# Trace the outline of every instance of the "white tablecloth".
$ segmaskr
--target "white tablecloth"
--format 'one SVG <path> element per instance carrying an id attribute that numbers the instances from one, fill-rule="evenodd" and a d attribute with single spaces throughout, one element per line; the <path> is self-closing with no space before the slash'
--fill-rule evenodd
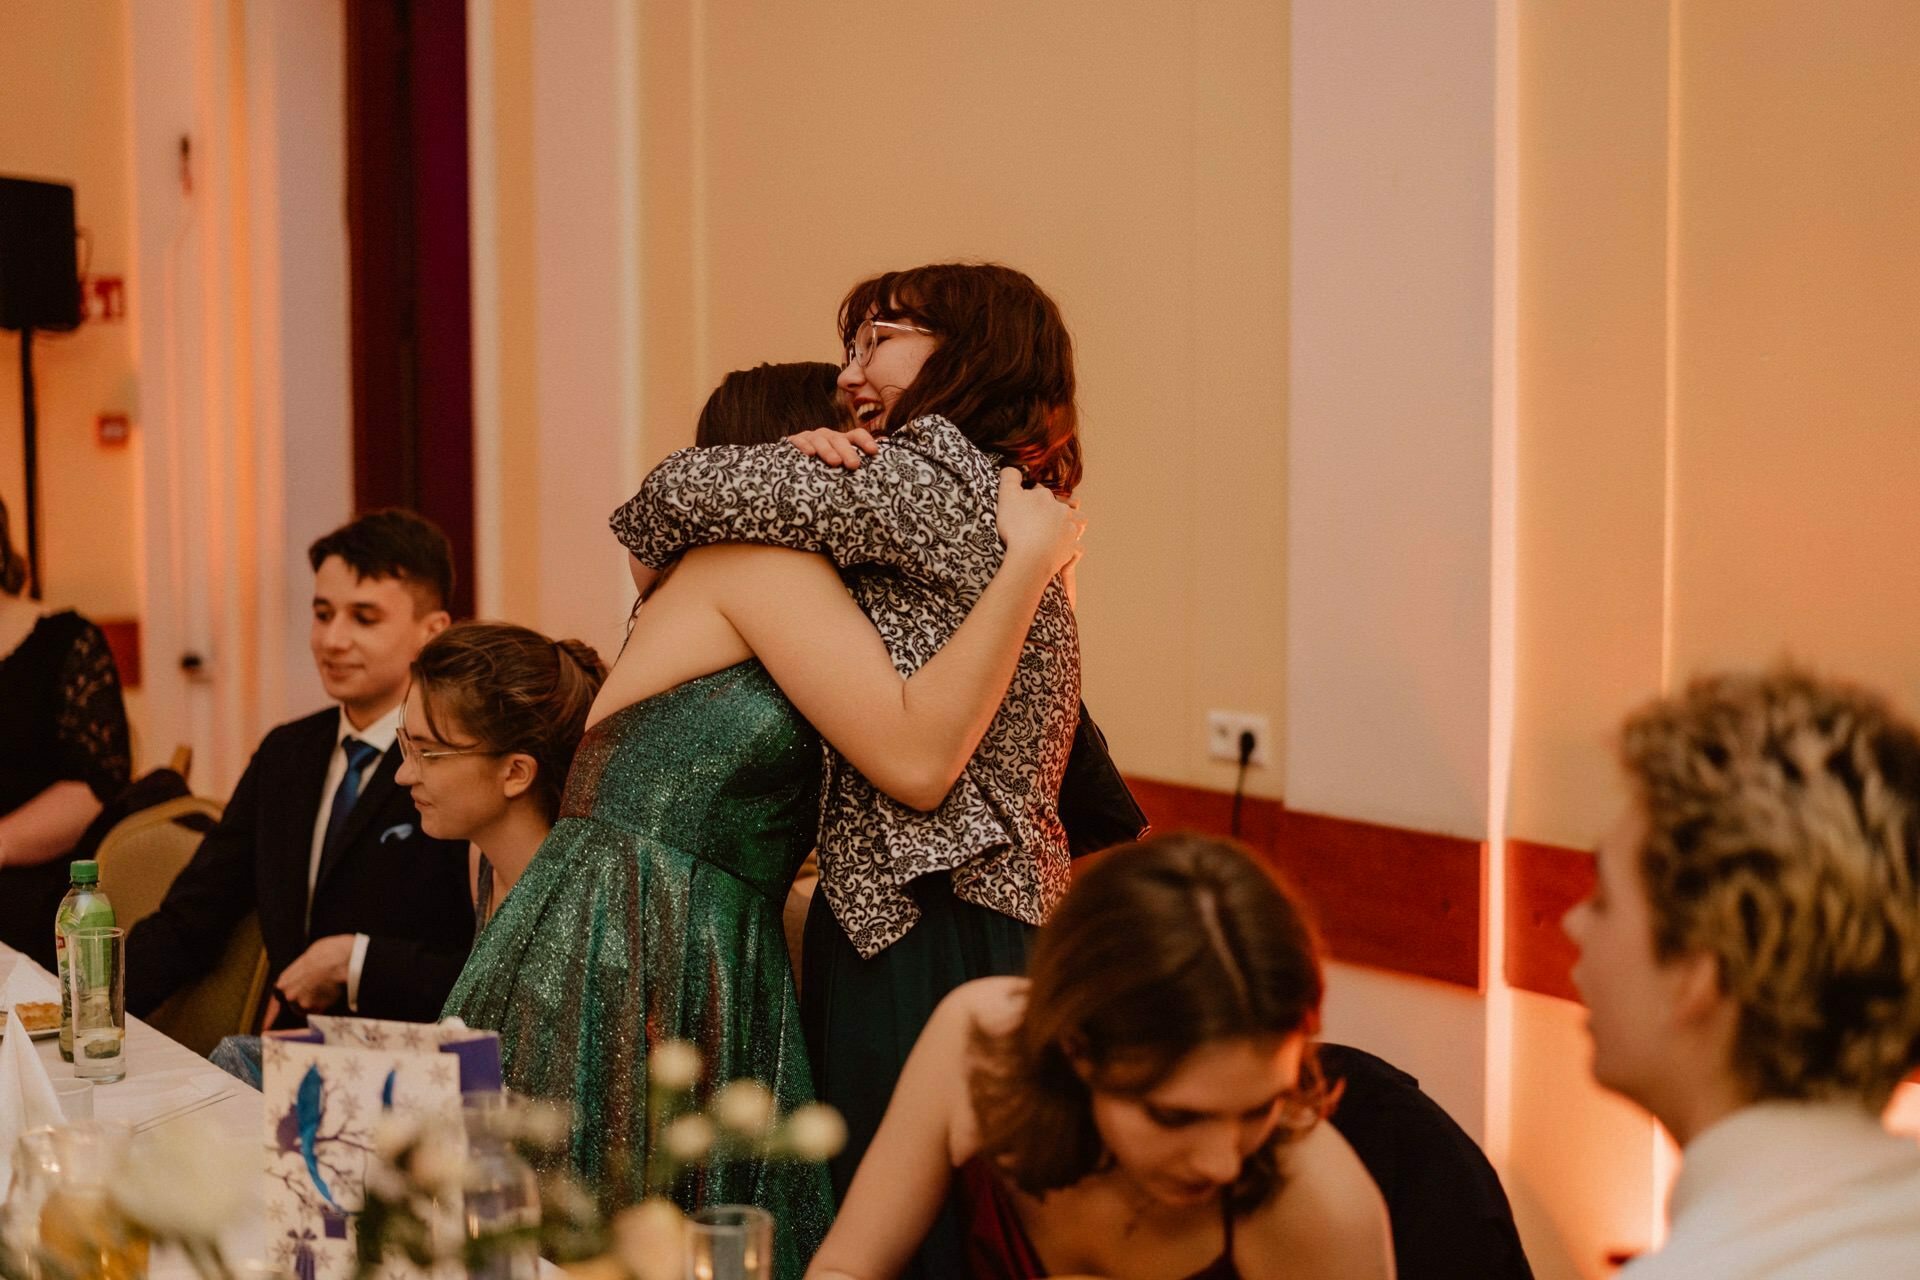
<path id="1" fill-rule="evenodd" d="M 126 1123 L 139 1131 L 170 1125 L 212 1127 L 232 1150 L 235 1159 L 248 1161 L 263 1174 L 254 1180 L 255 1196 L 243 1217 L 222 1240 L 223 1252 L 231 1264 L 263 1258 L 266 1247 L 261 1190 L 265 1166 L 263 1101 L 260 1094 L 141 1021 L 128 1018 L 127 1076 L 114 1084 L 95 1084 L 94 1097 L 95 1118 Z M 164 1250 L 153 1259 L 150 1280 L 174 1280 L 194 1274 L 183 1257 Z M 57 1038 L 48 1037 L 34 1046 L 54 1081 L 73 1077 L 73 1066 L 60 1058 Z M 4 984 L 17 963 L 39 968 L 33 961 L 0 943 L 0 984 Z"/>

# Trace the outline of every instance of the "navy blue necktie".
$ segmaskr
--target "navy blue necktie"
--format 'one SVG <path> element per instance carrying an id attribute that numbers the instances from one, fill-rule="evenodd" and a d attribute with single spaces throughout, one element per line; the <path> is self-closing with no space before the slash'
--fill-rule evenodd
<path id="1" fill-rule="evenodd" d="M 362 769 L 381 753 L 371 744 L 350 736 L 343 739 L 340 744 L 347 757 L 347 769 L 333 797 L 322 847 L 323 853 L 332 849 L 360 793 Z"/>

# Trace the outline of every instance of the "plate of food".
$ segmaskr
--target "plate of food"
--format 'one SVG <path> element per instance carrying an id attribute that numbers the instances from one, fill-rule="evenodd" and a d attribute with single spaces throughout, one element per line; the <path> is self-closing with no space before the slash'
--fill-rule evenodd
<path id="1" fill-rule="evenodd" d="M 40 1039 L 58 1033 L 60 1022 L 60 1004 L 56 1002 L 21 1002 L 14 1006 L 14 1014 L 30 1039 Z M 0 1008 L 0 1031 L 7 1030 L 11 1021 L 6 1010 Z"/>

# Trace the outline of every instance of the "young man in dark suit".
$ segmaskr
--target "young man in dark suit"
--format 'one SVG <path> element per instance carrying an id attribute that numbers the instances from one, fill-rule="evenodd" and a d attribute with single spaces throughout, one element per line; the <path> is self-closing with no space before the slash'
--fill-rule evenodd
<path id="1" fill-rule="evenodd" d="M 465 961 L 473 933 L 467 847 L 426 836 L 409 794 L 395 783 L 401 755 L 395 743 L 412 660 L 445 625 L 453 575 L 449 545 L 439 529 L 413 513 L 388 509 L 364 515 L 313 544 L 308 554 L 315 576 L 310 644 L 324 687 L 337 705 L 272 730 L 257 750 L 219 822 L 175 881 L 157 913 L 135 926 L 128 943 L 127 1004 L 141 1016 L 214 967 L 232 930 L 250 911 L 257 912 L 279 1010 L 274 1026 L 299 1026 L 310 1013 L 343 1013 L 402 1020 L 433 1020 Z"/>

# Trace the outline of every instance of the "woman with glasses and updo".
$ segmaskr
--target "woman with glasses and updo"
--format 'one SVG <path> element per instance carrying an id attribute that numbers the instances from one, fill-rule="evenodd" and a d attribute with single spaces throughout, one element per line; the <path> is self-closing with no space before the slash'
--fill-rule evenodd
<path id="1" fill-rule="evenodd" d="M 826 556 L 882 637 L 893 665 L 906 674 L 938 660 L 1003 559 L 993 517 L 1002 468 L 1016 468 L 1034 492 L 1069 496 L 1081 477 L 1072 342 L 1057 306 L 1027 275 L 1000 265 L 951 263 L 885 273 L 857 284 L 842 302 L 838 325 L 847 356 L 838 381 L 859 425 L 853 434 L 813 433 L 790 443 L 683 451 L 667 458 L 612 520 L 616 533 L 643 566 L 664 566 L 689 547 L 746 541 Z M 820 888 L 808 917 L 803 960 L 803 1010 L 818 1088 L 848 1121 L 848 1146 L 832 1166 L 841 1193 L 878 1125 L 908 1052 L 941 997 L 970 978 L 1024 972 L 1030 939 L 1068 888 L 1070 849 L 1057 804 L 1079 717 L 1079 650 L 1066 576 L 1047 583 L 1009 686 L 963 767 L 917 795 L 901 796 L 829 732 L 819 837 Z M 922 1262 L 941 1269 L 943 1249 L 931 1243 Z"/>
<path id="2" fill-rule="evenodd" d="M 577 640 L 552 640 L 527 628 L 507 623 L 475 621 L 452 625 L 425 646 L 414 663 L 398 739 L 403 759 L 396 781 L 409 788 L 424 832 L 437 839 L 469 841 L 478 855 L 475 876 L 476 927 L 483 927 L 517 882 L 559 816 L 566 777 L 607 669 L 591 646 Z"/>
<path id="3" fill-rule="evenodd" d="M 472 850 L 476 931 L 480 930 L 519 879 L 558 817 L 565 781 L 591 705 L 606 671 L 594 649 L 579 640 L 552 640 L 527 628 L 507 623 L 472 621 L 448 627 L 427 644 L 414 662 L 397 741 L 403 757 L 395 781 L 410 790 L 423 832 L 437 839 L 468 842 Z M 259 1036 L 233 1036 L 222 1039 L 210 1055 L 211 1062 L 257 1089 L 262 1085 L 262 1062 Z"/>
<path id="4" fill-rule="evenodd" d="M 1324 1119 L 1331 1100 L 1314 1053 L 1323 983 L 1316 943 L 1291 897 L 1237 846 L 1192 834 L 1121 846 L 1082 875 L 1036 939 L 1028 978 L 988 978 L 964 984 L 942 1002 L 913 1051 L 890 1107 L 810 1276 L 823 1280 L 878 1280 L 899 1275 L 937 1215 L 955 1205 L 964 1230 L 953 1261 L 966 1275 L 1011 1280 L 1074 1274 L 1190 1280 L 1388 1280 L 1394 1273 L 1385 1206 L 1361 1161 Z"/>
<path id="5" fill-rule="evenodd" d="M 519 1092 L 569 1101 L 574 1109 L 571 1163 L 605 1199 L 623 1203 L 643 1193 L 657 1119 L 648 1114 L 650 1050 L 667 1040 L 692 1041 L 702 1052 L 701 1096 L 740 1078 L 762 1083 L 783 1112 L 815 1099 L 780 910 L 819 825 L 822 738 L 903 807 L 934 808 L 951 787 L 1000 706 L 1036 611 L 1057 573 L 1076 556 L 1081 524 L 1072 508 L 995 471 L 986 535 L 1007 548 L 936 660 L 903 672 L 826 558 L 781 548 L 730 544 L 688 551 L 648 592 L 591 714 L 553 830 L 480 936 L 445 1009 L 470 1025 L 500 1032 L 505 1083 Z M 826 1231 L 834 1204 L 825 1169 L 744 1156 L 719 1160 L 673 1187 L 682 1204 L 751 1203 L 777 1219 L 776 1274 L 797 1280 Z M 768 366 L 729 375 L 701 417 L 698 454 L 734 454 L 724 442 L 766 440 L 839 419 L 833 366 Z"/>

